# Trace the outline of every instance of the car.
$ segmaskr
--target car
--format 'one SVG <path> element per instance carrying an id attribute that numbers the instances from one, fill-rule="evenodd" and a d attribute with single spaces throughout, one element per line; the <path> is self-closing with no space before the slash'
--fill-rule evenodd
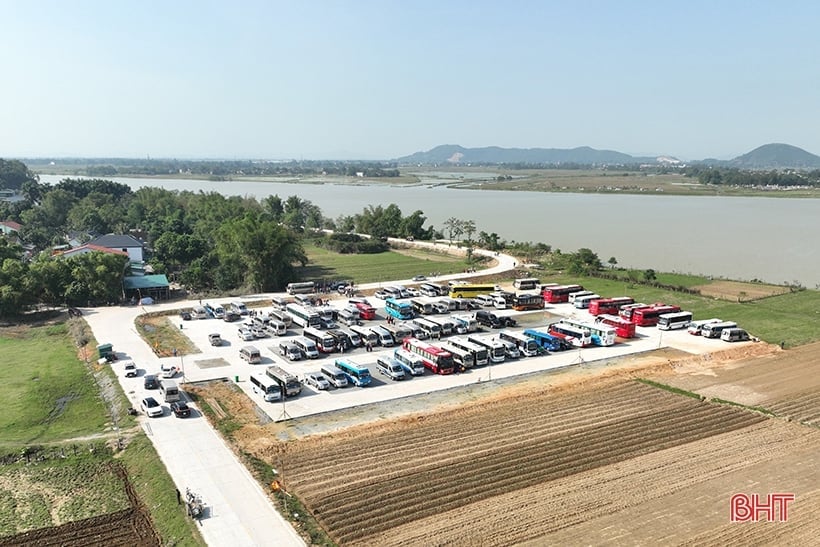
<path id="1" fill-rule="evenodd" d="M 228 322 L 233 322 L 237 321 L 241 319 L 241 315 L 233 311 L 224 311 L 223 321 Z"/>
<path id="2" fill-rule="evenodd" d="M 152 374 L 144 376 L 144 389 L 158 389 L 159 383 L 157 376 Z"/>
<path id="3" fill-rule="evenodd" d="M 419 281 L 424 281 L 427 279 L 425 275 L 417 275 L 412 278 L 412 281 L 421 282 Z"/>
<path id="4" fill-rule="evenodd" d="M 192 320 L 192 316 L 190 312 L 186 310 L 185 310 L 180 313 L 180 318 L 183 320 L 187 321 Z"/>
<path id="5" fill-rule="evenodd" d="M 376 291 L 373 296 L 376 298 L 382 299 L 383 300 L 387 299 L 390 295 L 384 291 Z"/>
<path id="6" fill-rule="evenodd" d="M 330 386 L 330 384 L 324 376 L 318 373 L 307 373 L 304 377 L 304 383 L 318 390 L 327 390 Z"/>
<path id="7" fill-rule="evenodd" d="M 255 338 L 264 338 L 269 337 L 269 334 L 264 326 L 254 325 L 249 327 L 249 329 L 252 333 Z"/>
<path id="8" fill-rule="evenodd" d="M 180 418 L 189 417 L 191 414 L 191 410 L 187 403 L 183 401 L 177 401 L 171 403 L 170 407 L 175 417 Z"/>
<path id="9" fill-rule="evenodd" d="M 124 364 L 125 377 L 137 377 L 137 369 L 135 364 L 133 361 L 129 361 Z"/>
<path id="10" fill-rule="evenodd" d="M 223 344 L 223 340 L 221 339 L 221 335 L 217 333 L 213 333 L 208 335 L 209 342 L 211 346 L 220 346 Z"/>
<path id="11" fill-rule="evenodd" d="M 408 297 L 419 297 L 420 295 L 420 291 L 414 288 L 408 288 L 404 290 L 407 293 Z"/>
<path id="12" fill-rule="evenodd" d="M 164 413 L 163 407 L 160 404 L 155 398 L 151 397 L 147 397 L 141 400 L 141 408 L 144 413 L 149 417 L 161 417 Z"/>
<path id="13" fill-rule="evenodd" d="M 320 318 L 320 324 L 321 328 L 326 330 L 330 329 L 334 329 L 338 328 L 338 326 L 335 321 L 331 319 L 323 318 L 324 317 Z"/>
<path id="14" fill-rule="evenodd" d="M 242 327 L 238 329 L 238 333 L 241 340 L 246 341 L 252 341 L 256 339 L 256 338 L 251 330 L 247 328 Z"/>
<path id="15" fill-rule="evenodd" d="M 172 378 L 176 376 L 177 372 L 177 368 L 174 366 L 167 363 L 161 363 L 160 374 L 164 378 Z"/>

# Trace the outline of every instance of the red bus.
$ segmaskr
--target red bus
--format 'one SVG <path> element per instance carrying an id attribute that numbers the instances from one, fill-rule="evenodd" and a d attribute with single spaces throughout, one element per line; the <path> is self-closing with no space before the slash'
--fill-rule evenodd
<path id="1" fill-rule="evenodd" d="M 365 303 L 357 302 L 356 307 L 359 311 L 360 318 L 366 320 L 373 320 L 376 316 L 376 312 L 375 308 Z"/>
<path id="2" fill-rule="evenodd" d="M 424 367 L 437 374 L 450 374 L 454 372 L 455 367 L 453 357 L 451 353 L 439 347 L 421 341 L 416 338 L 411 337 L 405 339 L 402 344 L 403 348 L 420 356 L 422 360 Z"/>
<path id="3" fill-rule="evenodd" d="M 660 315 L 670 313 L 680 312 L 682 308 L 672 305 L 661 305 L 648 308 L 638 308 L 633 312 L 631 321 L 638 326 L 644 327 L 657 325 Z"/>
<path id="4" fill-rule="evenodd" d="M 630 321 L 613 314 L 601 314 L 596 317 L 595 321 L 615 328 L 617 336 L 623 338 L 633 338 L 635 335 L 635 324 Z"/>
<path id="5" fill-rule="evenodd" d="M 563 303 L 568 302 L 568 298 L 570 293 L 576 292 L 584 290 L 583 286 L 579 285 L 560 285 L 554 286 L 545 287 L 541 292 L 545 302 L 550 303 Z"/>
<path id="6" fill-rule="evenodd" d="M 645 308 L 650 308 L 656 305 L 663 305 L 663 303 L 648 304 L 644 303 L 632 303 L 634 304 L 623 305 L 618 311 L 618 315 L 622 318 L 631 321 L 633 313 L 636 309 Z"/>
<path id="7" fill-rule="evenodd" d="M 621 306 L 633 304 L 634 300 L 632 297 L 625 297 L 604 298 L 591 301 L 589 304 L 588 310 L 590 314 L 595 316 L 603 314 L 610 314 L 614 315 L 619 313 Z"/>

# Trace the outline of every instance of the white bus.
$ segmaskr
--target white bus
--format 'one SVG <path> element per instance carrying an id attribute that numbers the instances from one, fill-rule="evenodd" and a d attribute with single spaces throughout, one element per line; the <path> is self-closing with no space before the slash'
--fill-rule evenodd
<path id="1" fill-rule="evenodd" d="M 590 294 L 581 296 L 577 296 L 574 300 L 573 304 L 575 308 L 580 309 L 588 309 L 591 301 L 599 299 L 602 297 L 599 295 L 594 293 Z"/>
<path id="2" fill-rule="evenodd" d="M 474 335 L 469 335 L 467 340 L 476 344 L 481 345 L 488 349 L 491 363 L 503 363 L 506 358 L 506 347 L 499 341 L 486 336 Z"/>
<path id="3" fill-rule="evenodd" d="M 692 320 L 693 316 L 692 312 L 684 311 L 666 314 L 661 314 L 658 319 L 657 328 L 661 330 L 674 330 L 687 328 Z"/>
<path id="4" fill-rule="evenodd" d="M 281 399 L 281 388 L 279 384 L 271 378 L 264 374 L 258 373 L 253 373 L 249 376 L 253 391 L 262 395 L 263 399 L 267 402 L 277 401 Z"/>
<path id="5" fill-rule="evenodd" d="M 266 368 L 266 375 L 275 381 L 278 385 L 286 397 L 292 397 L 298 395 L 302 390 L 302 385 L 298 378 L 278 366 L 270 366 Z"/>
<path id="6" fill-rule="evenodd" d="M 371 346 L 378 345 L 378 336 L 370 329 L 366 327 L 355 325 L 350 325 L 349 330 L 360 336 L 363 345 L 369 343 Z"/>
<path id="7" fill-rule="evenodd" d="M 441 348 L 451 353 L 453 357 L 453 360 L 461 372 L 462 372 L 475 366 L 475 354 L 470 351 L 448 343 L 441 344 Z"/>
<path id="8" fill-rule="evenodd" d="M 569 318 L 564 318 L 558 324 L 565 325 L 569 325 L 577 328 L 589 334 L 591 343 L 600 346 L 611 346 L 615 344 L 617 332 L 615 328 L 602 323 L 593 323 L 580 321 Z"/>
<path id="9" fill-rule="evenodd" d="M 537 278 L 518 278 L 513 281 L 513 288 L 521 290 L 534 290 L 539 288 L 540 284 L 540 280 Z"/>
<path id="10" fill-rule="evenodd" d="M 394 346 L 395 342 L 391 332 L 381 326 L 375 326 L 370 328 L 370 331 L 375 334 L 378 340 L 378 344 L 384 347 L 390 347 Z"/>
<path id="11" fill-rule="evenodd" d="M 420 297 L 418 298 L 414 298 L 410 300 L 410 304 L 415 312 L 420 315 L 429 315 L 435 313 L 434 303 L 435 299 L 428 297 Z"/>
<path id="12" fill-rule="evenodd" d="M 419 376 L 424 374 L 425 369 L 422 357 L 403 348 L 396 348 L 394 351 L 394 357 L 402 366 L 406 372 L 414 376 Z"/>
<path id="13" fill-rule="evenodd" d="M 286 313 L 291 316 L 293 323 L 301 327 L 310 327 L 319 328 L 321 324 L 321 317 L 317 312 L 309 309 L 299 304 L 291 303 L 286 306 Z"/>
<path id="14" fill-rule="evenodd" d="M 594 294 L 594 291 L 584 290 L 579 290 L 568 294 L 567 301 L 568 303 L 573 304 L 577 298 L 585 296 Z"/>
<path id="15" fill-rule="evenodd" d="M 475 332 L 478 331 L 479 327 L 478 323 L 474 316 L 466 314 L 455 314 L 451 316 L 455 321 L 460 322 L 465 329 L 467 333 Z"/>
<path id="16" fill-rule="evenodd" d="M 430 321 L 424 318 L 418 318 L 411 321 L 414 323 L 427 333 L 428 337 L 433 338 L 440 338 L 441 334 L 441 327 L 437 324 Z"/>
<path id="17" fill-rule="evenodd" d="M 506 331 L 500 331 L 497 336 L 502 340 L 508 341 L 516 344 L 523 355 L 529 357 L 536 356 L 539 354 L 537 342 L 531 338 L 526 336 L 522 333 Z"/>
<path id="18" fill-rule="evenodd" d="M 425 296 L 430 297 L 435 297 L 440 296 L 440 292 L 435 284 L 427 283 L 423 283 L 418 288 L 420 293 Z"/>
<path id="19" fill-rule="evenodd" d="M 720 338 L 722 330 L 730 328 L 737 328 L 737 323 L 729 321 L 723 321 L 725 322 L 707 324 L 702 326 L 701 335 L 705 338 Z"/>
<path id="20" fill-rule="evenodd" d="M 442 336 L 449 336 L 452 334 L 455 327 L 453 320 L 445 317 L 430 317 L 424 319 L 439 326 L 440 330 Z"/>
<path id="21" fill-rule="evenodd" d="M 314 328 L 306 327 L 303 332 L 304 337 L 314 342 L 319 352 L 324 353 L 331 353 L 337 350 L 337 342 L 335 337 L 328 333 Z"/>
<path id="22" fill-rule="evenodd" d="M 315 291 L 315 282 L 298 282 L 296 283 L 289 283 L 286 287 L 286 292 L 292 295 L 295 294 L 309 294 Z"/>
<path id="23" fill-rule="evenodd" d="M 476 344 L 462 337 L 450 337 L 447 342 L 449 344 L 473 353 L 475 357 L 475 361 L 474 362 L 475 366 L 486 366 L 489 362 L 489 351 L 485 346 Z"/>

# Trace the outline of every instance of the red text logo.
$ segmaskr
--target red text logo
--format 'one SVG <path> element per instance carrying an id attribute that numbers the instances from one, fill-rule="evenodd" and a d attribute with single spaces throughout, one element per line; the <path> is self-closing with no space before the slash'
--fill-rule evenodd
<path id="1" fill-rule="evenodd" d="M 788 504 L 796 499 L 793 493 L 775 493 L 769 494 L 764 497 L 756 494 L 750 494 L 737 493 L 732 496 L 730 502 L 730 518 L 732 522 L 757 522 L 761 520 L 771 522 L 786 522 L 788 518 Z"/>

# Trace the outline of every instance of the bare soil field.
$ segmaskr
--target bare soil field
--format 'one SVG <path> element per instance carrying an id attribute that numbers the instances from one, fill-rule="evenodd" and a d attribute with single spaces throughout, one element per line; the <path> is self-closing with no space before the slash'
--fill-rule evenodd
<path id="1" fill-rule="evenodd" d="M 789 287 L 773 285 L 723 280 L 716 280 L 704 285 L 691 287 L 700 291 L 701 295 L 739 302 L 744 301 L 749 301 L 790 292 Z"/>

